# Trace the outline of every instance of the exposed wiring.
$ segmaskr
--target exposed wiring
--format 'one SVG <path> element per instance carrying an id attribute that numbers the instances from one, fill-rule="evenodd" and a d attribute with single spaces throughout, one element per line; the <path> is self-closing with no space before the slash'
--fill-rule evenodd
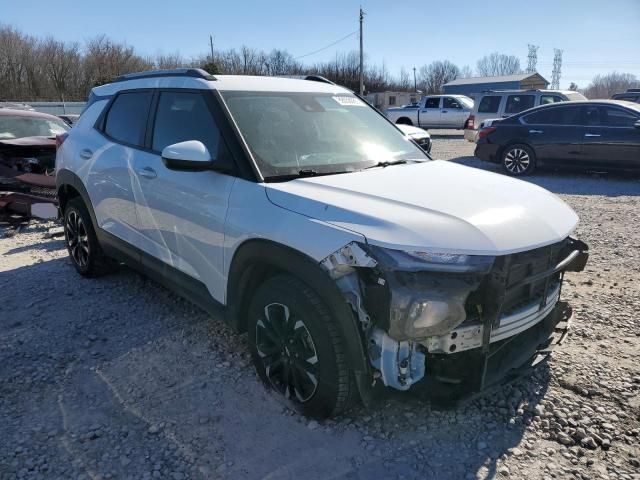
<path id="1" fill-rule="evenodd" d="M 317 50 L 295 57 L 296 60 L 305 57 L 318 53 L 327 49 L 337 44 L 358 33 L 358 30 L 356 30 L 330 44 Z"/>

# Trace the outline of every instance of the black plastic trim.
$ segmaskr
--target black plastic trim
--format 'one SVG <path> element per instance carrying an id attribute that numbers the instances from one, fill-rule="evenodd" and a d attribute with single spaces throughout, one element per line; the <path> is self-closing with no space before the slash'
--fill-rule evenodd
<path id="1" fill-rule="evenodd" d="M 177 69 L 153 70 L 122 75 L 116 78 L 113 83 L 121 82 L 125 81 L 142 79 L 164 77 L 184 77 L 199 78 L 210 81 L 216 81 L 216 77 L 202 69 L 196 68 L 181 68 Z"/>

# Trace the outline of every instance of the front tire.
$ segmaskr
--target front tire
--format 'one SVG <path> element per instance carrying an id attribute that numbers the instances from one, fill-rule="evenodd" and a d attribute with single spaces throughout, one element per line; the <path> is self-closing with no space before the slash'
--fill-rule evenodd
<path id="1" fill-rule="evenodd" d="M 413 123 L 411 119 L 404 117 L 400 118 L 396 121 L 396 124 L 399 124 L 413 126 Z"/>
<path id="2" fill-rule="evenodd" d="M 344 341 L 326 305 L 315 291 L 298 279 L 289 275 L 279 275 L 268 280 L 259 287 L 252 299 L 248 311 L 248 338 L 253 361 L 260 377 L 266 386 L 281 395 L 290 407 L 308 417 L 325 418 L 339 414 L 349 405 L 354 388 L 346 362 Z"/>
<path id="3" fill-rule="evenodd" d="M 88 277 L 95 277 L 112 271 L 115 265 L 113 261 L 105 256 L 99 243 L 88 211 L 82 200 L 78 197 L 70 199 L 64 211 L 64 226 L 65 240 L 70 259 L 76 270 L 82 275 Z"/>
<path id="4" fill-rule="evenodd" d="M 529 146 L 522 144 L 514 144 L 506 147 L 502 154 L 502 165 L 507 174 L 514 176 L 522 176 L 531 174 L 535 170 L 536 164 L 535 154 Z"/>

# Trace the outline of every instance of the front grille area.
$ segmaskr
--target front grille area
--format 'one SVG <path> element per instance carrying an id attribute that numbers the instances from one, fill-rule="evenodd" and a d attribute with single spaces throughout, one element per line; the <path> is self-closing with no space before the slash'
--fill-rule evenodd
<path id="1" fill-rule="evenodd" d="M 560 273 L 555 273 L 549 276 L 530 283 L 521 283 L 528 278 L 552 268 L 562 260 L 562 253 L 566 242 L 561 242 L 552 245 L 525 252 L 514 254 L 506 257 L 502 268 L 506 270 L 506 291 L 502 306 L 502 313 L 506 314 L 513 310 L 536 301 L 541 301 L 544 293 L 560 283 Z"/>

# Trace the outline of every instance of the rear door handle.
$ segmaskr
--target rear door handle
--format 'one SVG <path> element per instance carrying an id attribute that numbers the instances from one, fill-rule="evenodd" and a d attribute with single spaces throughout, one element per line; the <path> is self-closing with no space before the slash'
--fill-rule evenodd
<path id="1" fill-rule="evenodd" d="M 93 154 L 93 152 L 89 149 L 82 149 L 79 154 L 81 158 L 87 160 L 91 158 Z"/>
<path id="2" fill-rule="evenodd" d="M 441 113 L 448 113 L 448 111 L 446 110 L 442 110 Z"/>
<path id="3" fill-rule="evenodd" d="M 528 131 L 530 132 L 528 133 L 535 134 L 541 134 L 544 132 L 541 130 L 537 130 L 533 129 Z"/>
<path id="4" fill-rule="evenodd" d="M 599 134 L 595 134 L 587 133 L 583 136 L 588 137 L 601 137 L 601 135 Z"/>
<path id="5" fill-rule="evenodd" d="M 156 172 L 153 168 L 149 167 L 144 167 L 144 168 L 137 170 L 137 174 L 142 177 L 150 179 L 153 179 L 157 177 L 157 173 Z"/>

